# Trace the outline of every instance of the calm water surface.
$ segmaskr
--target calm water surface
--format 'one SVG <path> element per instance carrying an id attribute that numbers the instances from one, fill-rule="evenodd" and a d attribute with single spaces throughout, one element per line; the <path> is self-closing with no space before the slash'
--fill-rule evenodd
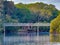
<path id="1" fill-rule="evenodd" d="M 20 35 L 16 36 L 18 35 L 10 36 L 5 36 L 4 39 L 4 44 L 2 45 L 60 45 L 60 43 L 53 43 L 49 42 L 50 40 L 50 39 L 49 35 L 36 35 L 36 33 L 30 33 L 32 34 L 28 33 L 27 34 L 25 33 Z M 26 34 L 26 35 L 25 36 L 25 34 Z"/>

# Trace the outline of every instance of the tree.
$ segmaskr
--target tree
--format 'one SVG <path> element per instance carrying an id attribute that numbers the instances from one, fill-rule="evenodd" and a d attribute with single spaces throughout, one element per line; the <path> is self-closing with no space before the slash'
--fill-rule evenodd
<path id="1" fill-rule="evenodd" d="M 60 42 L 60 13 L 55 19 L 51 21 L 50 28 L 50 37 L 51 41 L 54 41 L 52 42 L 57 41 L 55 42 Z"/>

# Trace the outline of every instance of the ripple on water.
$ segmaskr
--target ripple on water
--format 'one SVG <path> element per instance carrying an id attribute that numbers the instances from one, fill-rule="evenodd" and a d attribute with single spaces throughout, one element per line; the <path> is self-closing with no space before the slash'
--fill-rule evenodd
<path id="1" fill-rule="evenodd" d="M 55 43 L 49 42 L 49 38 L 50 40 L 49 36 L 43 35 L 45 36 L 13 36 L 5 37 L 5 42 L 4 40 L 5 44 L 6 45 L 60 45 L 60 43 L 56 43 L 55 41 Z"/>

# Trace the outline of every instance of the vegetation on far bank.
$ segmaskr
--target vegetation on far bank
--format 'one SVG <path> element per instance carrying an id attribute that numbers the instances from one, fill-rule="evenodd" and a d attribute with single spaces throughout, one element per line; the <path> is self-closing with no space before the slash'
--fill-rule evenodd
<path id="1" fill-rule="evenodd" d="M 5 1 L 4 4 L 4 16 L 1 16 L 5 18 L 4 19 L 5 23 L 30 23 L 43 22 L 49 22 L 50 24 L 51 20 L 52 20 L 58 16 L 59 10 L 56 9 L 54 5 L 50 4 L 49 5 L 41 2 L 42 3 L 36 2 L 38 3 L 27 4 L 23 4 L 21 3 L 14 5 L 14 3 L 9 1 Z M 1 30 L 3 30 L 3 26 L 1 24 L 0 29 Z M 2 20 L 0 24 L 3 22 Z"/>
<path id="2" fill-rule="evenodd" d="M 50 28 L 50 41 L 53 42 L 60 42 L 60 13 L 55 19 L 51 21 Z"/>

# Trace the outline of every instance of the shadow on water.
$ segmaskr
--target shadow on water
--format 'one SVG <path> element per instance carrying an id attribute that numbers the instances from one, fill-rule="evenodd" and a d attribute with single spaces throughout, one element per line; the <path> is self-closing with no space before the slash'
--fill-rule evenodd
<path id="1" fill-rule="evenodd" d="M 0 33 L 0 45 L 3 45 L 3 39 L 4 37 L 2 33 Z"/>
<path id="2" fill-rule="evenodd" d="M 49 32 L 13 32 L 15 33 L 12 32 L 10 33 L 5 33 L 5 36 L 28 36 L 26 35 L 32 36 L 30 35 L 35 36 L 33 35 L 37 36 L 37 34 L 40 35 L 49 35 Z"/>

